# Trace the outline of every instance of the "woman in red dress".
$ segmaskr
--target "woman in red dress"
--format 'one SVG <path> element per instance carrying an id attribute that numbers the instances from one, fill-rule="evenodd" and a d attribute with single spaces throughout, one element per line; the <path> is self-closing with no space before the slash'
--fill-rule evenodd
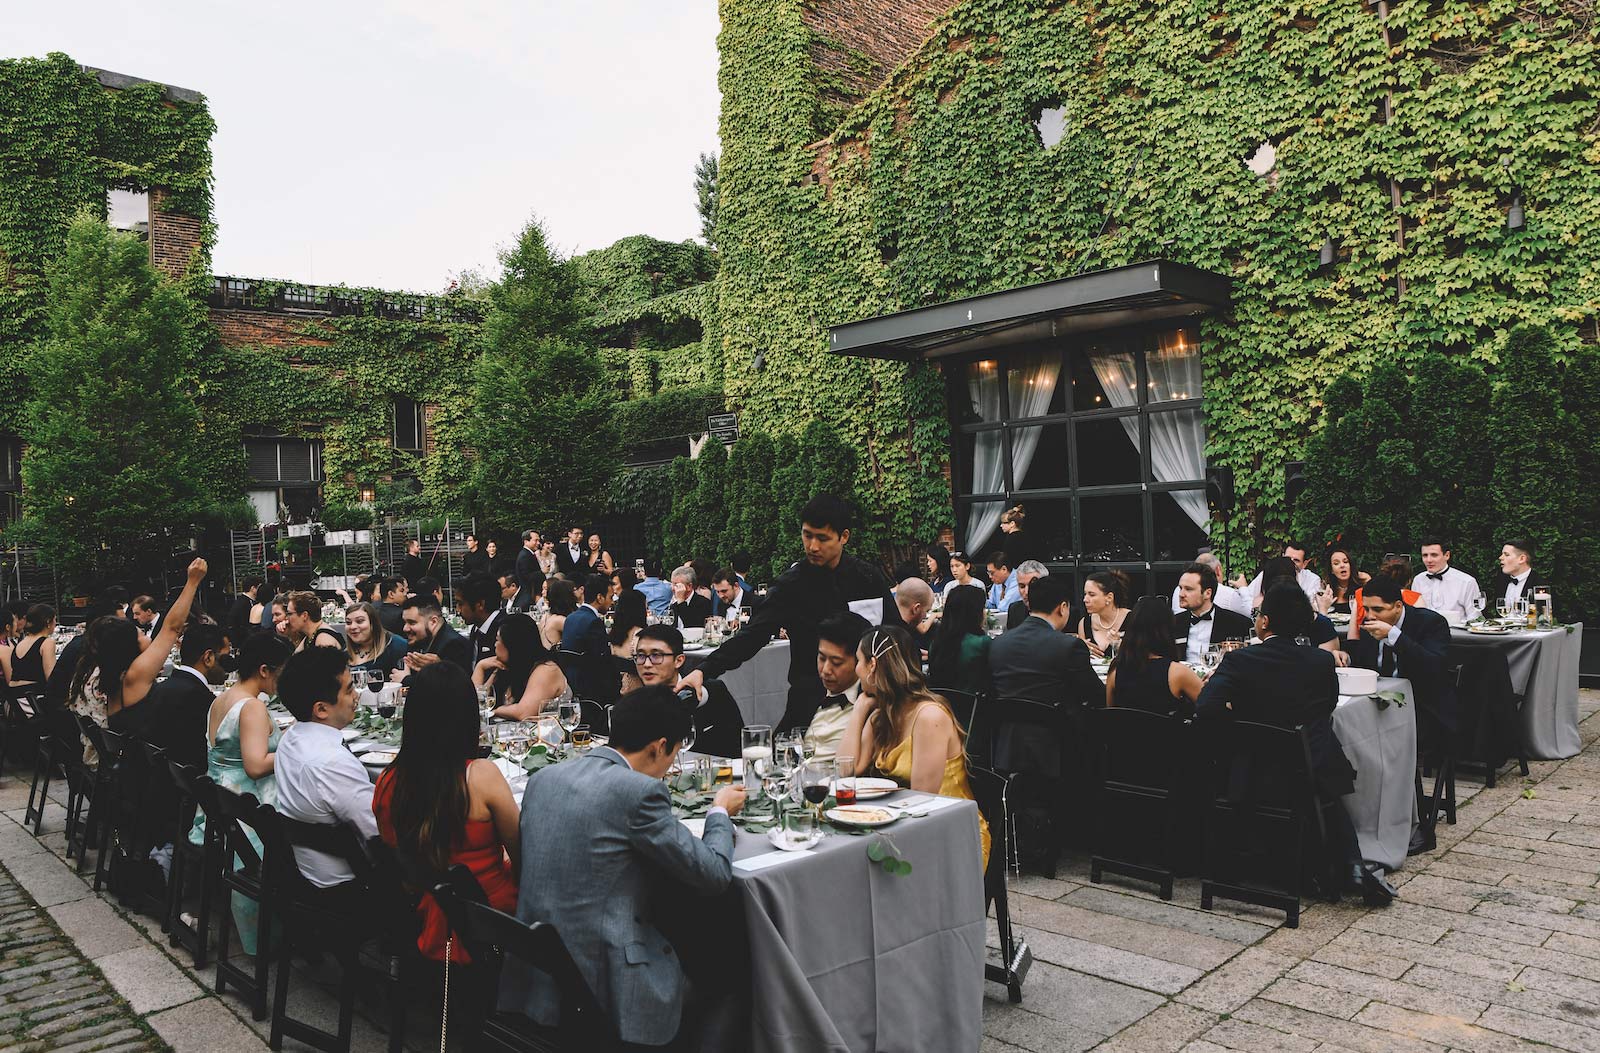
<path id="1" fill-rule="evenodd" d="M 438 662 L 411 674 L 400 752 L 379 779 L 374 791 L 373 808 L 381 837 L 401 855 L 440 874 L 456 864 L 465 864 L 477 879 L 492 907 L 514 913 L 517 896 L 515 869 L 518 856 L 519 807 L 506 780 L 494 762 L 478 758 L 479 716 L 475 690 L 466 674 L 452 663 Z M 444 961 L 451 930 L 443 913 L 431 895 L 424 895 L 417 906 L 421 926 L 418 949 L 431 960 Z M 458 940 L 449 957 L 456 963 L 471 961 Z"/>

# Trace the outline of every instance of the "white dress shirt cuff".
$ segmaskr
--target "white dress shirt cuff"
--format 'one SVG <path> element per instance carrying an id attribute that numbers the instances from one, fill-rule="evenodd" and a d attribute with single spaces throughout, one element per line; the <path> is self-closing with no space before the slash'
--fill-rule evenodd
<path id="1" fill-rule="evenodd" d="M 731 818 L 727 809 L 720 806 L 714 806 L 707 810 L 707 818 L 716 815 L 720 815 Z"/>

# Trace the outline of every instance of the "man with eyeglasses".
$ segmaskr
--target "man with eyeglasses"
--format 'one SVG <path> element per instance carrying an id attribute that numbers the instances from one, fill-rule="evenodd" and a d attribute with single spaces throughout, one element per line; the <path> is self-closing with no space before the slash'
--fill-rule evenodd
<path id="1" fill-rule="evenodd" d="M 695 693 L 696 703 L 693 713 L 696 736 L 694 750 L 699 753 L 729 757 L 739 755 L 743 722 L 741 711 L 729 690 L 720 680 L 712 679 L 702 685 L 683 685 L 682 669 L 685 661 L 683 635 L 676 627 L 656 625 L 643 627 L 636 639 L 633 659 L 638 676 L 645 687 L 661 685 L 678 692 L 687 687 Z"/>

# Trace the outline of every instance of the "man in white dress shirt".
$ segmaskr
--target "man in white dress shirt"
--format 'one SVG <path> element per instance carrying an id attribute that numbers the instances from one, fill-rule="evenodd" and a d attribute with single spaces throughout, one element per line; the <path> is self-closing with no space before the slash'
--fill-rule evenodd
<path id="1" fill-rule="evenodd" d="M 352 688 L 346 655 L 343 649 L 311 647 L 291 656 L 278 679 L 279 698 L 297 720 L 282 736 L 275 754 L 278 811 L 289 818 L 309 823 L 328 824 L 343 823 L 352 826 L 362 843 L 378 834 L 372 807 L 373 786 L 363 765 L 344 746 L 341 733 L 356 715 L 356 694 Z M 361 895 L 347 861 L 326 853 L 296 847 L 295 853 L 300 872 L 312 885 L 336 899 L 346 894 Z"/>
<path id="2" fill-rule="evenodd" d="M 1319 576 L 1307 568 L 1306 548 L 1304 544 L 1297 541 L 1290 541 L 1285 544 L 1282 554 L 1294 563 L 1296 570 L 1296 582 L 1309 599 L 1314 603 L 1323 586 Z M 1262 594 L 1262 578 L 1259 573 L 1246 589 L 1245 594 L 1252 606 L 1259 606 Z"/>
<path id="3" fill-rule="evenodd" d="M 1224 569 L 1218 557 L 1212 551 L 1202 551 L 1195 557 L 1195 563 L 1205 565 L 1210 567 L 1216 580 L 1215 593 L 1212 600 L 1215 606 L 1253 620 L 1252 604 L 1241 591 L 1225 583 L 1224 578 Z M 1174 588 L 1171 599 L 1171 609 L 1175 615 L 1185 609 L 1180 596 L 1181 585 Z"/>
<path id="4" fill-rule="evenodd" d="M 817 670 L 826 694 L 805 731 L 805 741 L 811 756 L 820 761 L 834 760 L 838 756 L 856 699 L 861 691 L 857 668 L 857 651 L 861 638 L 871 626 L 864 617 L 848 611 L 826 617 L 818 626 Z M 855 750 L 846 748 L 844 753 L 853 754 Z"/>
<path id="5" fill-rule="evenodd" d="M 1413 578 L 1411 588 L 1422 597 L 1419 605 L 1435 611 L 1448 619 L 1458 617 L 1464 621 L 1475 614 L 1480 595 L 1480 587 L 1475 578 L 1451 565 L 1452 554 L 1449 545 L 1436 535 L 1423 541 L 1421 545 L 1421 556 L 1426 572 Z"/>

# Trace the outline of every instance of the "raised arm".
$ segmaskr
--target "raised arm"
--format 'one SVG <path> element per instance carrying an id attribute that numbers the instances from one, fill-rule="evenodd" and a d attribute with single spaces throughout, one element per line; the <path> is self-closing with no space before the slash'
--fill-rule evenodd
<path id="1" fill-rule="evenodd" d="M 132 664 L 124 676 L 122 694 L 124 706 L 140 701 L 159 675 L 189 616 L 198 587 L 208 571 L 206 560 L 198 557 L 189 565 L 185 587 L 163 619 L 159 630 L 151 643 Z"/>

